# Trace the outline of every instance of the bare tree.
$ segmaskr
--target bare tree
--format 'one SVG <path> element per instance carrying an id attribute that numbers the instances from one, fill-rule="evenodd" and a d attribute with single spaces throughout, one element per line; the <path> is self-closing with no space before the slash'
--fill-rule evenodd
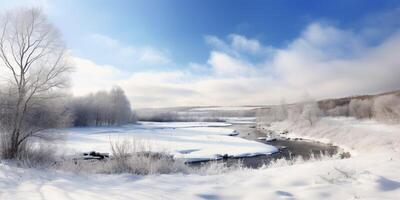
<path id="1" fill-rule="evenodd" d="M 304 104 L 303 107 L 301 115 L 301 118 L 305 120 L 307 120 L 311 127 L 312 125 L 313 127 L 314 123 L 318 121 L 322 114 L 321 110 L 319 108 L 318 104 L 315 102 L 308 102 Z"/>
<path id="2" fill-rule="evenodd" d="M 32 8 L 29 9 L 25 8 L 7 12 L 1 16 L 0 27 L 0 59 L 2 62 L 0 66 L 10 77 L 7 81 L 9 102 L 7 108 L 10 114 L 1 124 L 9 140 L 3 150 L 4 157 L 9 158 L 13 158 L 17 156 L 27 139 L 35 136 L 39 137 L 41 132 L 50 126 L 37 126 L 33 127 L 27 122 L 32 116 L 33 111 L 42 106 L 44 101 L 58 96 L 55 89 L 65 87 L 67 82 L 67 73 L 70 69 L 67 60 L 66 49 L 64 43 L 61 39 L 59 31 L 50 23 L 40 9 Z"/>
<path id="3" fill-rule="evenodd" d="M 124 124 L 135 121 L 134 114 L 132 110 L 129 102 L 124 92 L 121 88 L 116 86 L 109 91 L 100 91 L 94 94 L 90 94 L 84 97 L 79 97 L 74 99 L 71 106 L 73 111 L 74 117 L 74 126 L 92 126 L 115 125 L 119 125 Z"/>
<path id="4" fill-rule="evenodd" d="M 110 113 L 111 113 L 111 119 L 110 124 L 121 124 L 128 123 L 132 118 L 133 113 L 132 112 L 130 103 L 123 90 L 118 86 L 116 86 L 111 89 L 110 94 L 112 109 Z"/>

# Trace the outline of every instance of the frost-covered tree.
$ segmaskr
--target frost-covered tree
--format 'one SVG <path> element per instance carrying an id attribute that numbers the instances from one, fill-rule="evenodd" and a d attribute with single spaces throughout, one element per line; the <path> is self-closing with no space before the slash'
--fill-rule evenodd
<path id="1" fill-rule="evenodd" d="M 303 107 L 301 115 L 301 119 L 305 120 L 311 125 L 309 126 L 313 126 L 315 122 L 319 120 L 319 119 L 322 115 L 322 113 L 317 103 L 315 102 L 308 102 L 303 104 Z"/>
<path id="2" fill-rule="evenodd" d="M 74 99 L 71 106 L 73 111 L 74 119 L 74 126 L 95 126 L 112 125 L 116 125 L 125 124 L 130 122 L 134 122 L 134 114 L 132 110 L 129 102 L 123 90 L 119 87 L 114 87 L 109 91 L 100 91 L 94 94 L 90 94 L 84 97 L 81 97 Z"/>
<path id="3" fill-rule="evenodd" d="M 347 105 L 343 105 L 341 106 L 337 106 L 333 108 L 326 111 L 326 115 L 328 116 L 337 117 L 341 116 L 346 117 L 350 116 L 349 115 L 349 106 Z"/>
<path id="4" fill-rule="evenodd" d="M 116 87 L 112 88 L 109 95 L 110 95 L 111 101 L 111 106 L 112 110 L 110 110 L 111 115 L 111 119 L 110 123 L 113 124 L 121 124 L 128 123 L 131 119 L 132 121 L 133 114 L 131 108 L 130 103 L 126 96 L 124 91 L 119 87 Z"/>
<path id="5" fill-rule="evenodd" d="M 363 100 L 357 99 L 352 99 L 349 104 L 349 115 L 353 117 L 360 118 L 371 118 L 372 116 L 372 107 L 373 103 L 371 100 L 367 99 Z"/>
<path id="6" fill-rule="evenodd" d="M 395 95 L 384 95 L 386 96 L 381 96 L 376 98 L 373 105 L 373 112 L 374 118 L 380 121 L 390 123 L 400 123 L 400 97 Z"/>
<path id="7" fill-rule="evenodd" d="M 306 121 L 312 126 L 323 114 L 318 105 L 318 103 L 307 98 L 307 100 L 299 103 L 287 105 L 283 99 L 280 105 L 273 106 L 268 109 L 264 109 L 260 110 L 257 114 L 257 119 L 259 124 L 263 123 L 268 124 L 274 122 L 287 120 L 296 123 L 300 123 Z"/>
<path id="8" fill-rule="evenodd" d="M 70 69 L 68 62 L 65 46 L 61 38 L 58 30 L 49 22 L 44 14 L 38 9 L 33 8 L 31 9 L 22 9 L 12 10 L 0 16 L 0 61 L 1 81 L 3 103 L 2 105 L 0 122 L 2 131 L 2 155 L 7 158 L 14 158 L 18 156 L 30 137 L 38 137 L 45 138 L 43 130 L 48 128 L 57 127 L 63 120 L 57 121 L 64 112 L 63 108 L 59 108 L 54 103 L 56 98 L 62 96 L 58 89 L 67 87 L 67 74 Z"/>

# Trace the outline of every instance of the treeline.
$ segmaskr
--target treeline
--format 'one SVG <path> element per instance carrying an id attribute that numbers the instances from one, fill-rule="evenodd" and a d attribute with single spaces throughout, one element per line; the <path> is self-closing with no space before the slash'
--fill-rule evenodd
<path id="1" fill-rule="evenodd" d="M 389 123 L 400 123 L 400 95 L 396 94 L 377 96 L 373 98 L 361 99 L 353 99 L 347 104 L 341 105 L 325 111 L 327 116 L 341 116 L 354 117 L 360 119 L 374 119 L 378 121 Z"/>
<path id="2" fill-rule="evenodd" d="M 273 106 L 266 108 L 260 109 L 257 113 L 257 123 L 262 124 L 269 124 L 273 122 L 282 121 L 286 120 L 298 123 L 301 122 L 305 122 L 312 126 L 323 114 L 316 101 L 307 100 L 303 102 L 289 105 L 283 102 L 279 105 Z"/>
<path id="3" fill-rule="evenodd" d="M 388 95 L 382 95 L 369 98 L 361 99 L 354 98 L 346 102 L 331 106 L 327 106 L 315 101 L 307 101 L 289 105 L 284 103 L 264 109 L 260 109 L 257 114 L 257 119 L 258 123 L 268 124 L 279 121 L 290 121 L 298 123 L 306 122 L 311 126 L 322 117 L 326 116 L 335 117 L 353 117 L 359 119 L 373 119 L 385 123 L 400 123 L 400 94 L 390 94 Z"/>
<path id="4" fill-rule="evenodd" d="M 135 122 L 135 115 L 131 108 L 131 106 L 123 90 L 119 87 L 114 87 L 109 91 L 102 91 L 82 97 L 79 97 L 72 100 L 71 107 L 73 118 L 73 126 L 97 126 L 116 125 L 127 124 L 125 123 Z"/>

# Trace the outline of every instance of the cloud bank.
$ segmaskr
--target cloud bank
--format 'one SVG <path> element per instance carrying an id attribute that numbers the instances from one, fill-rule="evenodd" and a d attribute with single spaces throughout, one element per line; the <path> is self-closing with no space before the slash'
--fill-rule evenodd
<path id="1" fill-rule="evenodd" d="M 306 93 L 317 99 L 379 92 L 400 89 L 400 61 L 398 57 L 400 50 L 400 34 L 399 30 L 394 30 L 380 38 L 373 34 L 374 38 L 369 33 L 374 30 L 369 27 L 358 31 L 341 29 L 325 23 L 316 22 L 307 26 L 298 37 L 282 48 L 276 48 L 266 45 L 255 39 L 236 34 L 229 35 L 225 38 L 219 38 L 215 36 L 205 36 L 205 42 L 212 47 L 208 59 L 202 63 L 189 63 L 186 70 L 164 71 L 145 71 L 129 74 L 116 67 L 105 65 L 98 65 L 91 61 L 80 58 L 74 58 L 77 69 L 76 73 L 73 77 L 73 90 L 75 94 L 83 94 L 116 84 L 120 85 L 126 92 L 134 107 L 155 107 L 201 105 L 261 105 L 278 103 L 283 97 L 288 102 L 299 101 Z M 142 59 L 162 63 L 164 58 L 155 52 L 149 51 L 136 55 Z M 115 45 L 111 39 L 108 46 Z"/>

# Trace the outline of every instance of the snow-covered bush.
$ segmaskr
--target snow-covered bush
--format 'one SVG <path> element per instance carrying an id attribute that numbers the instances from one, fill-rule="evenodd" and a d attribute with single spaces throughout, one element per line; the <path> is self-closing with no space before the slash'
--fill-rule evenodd
<path id="1" fill-rule="evenodd" d="M 40 142 L 41 143 L 35 143 L 28 145 L 24 146 L 20 153 L 16 159 L 17 166 L 18 165 L 22 167 L 33 168 L 47 168 L 55 164 L 57 159 L 55 155 L 54 146 L 48 143 L 44 143 Z"/>
<path id="2" fill-rule="evenodd" d="M 323 152 L 318 153 L 320 154 L 315 154 L 312 152 L 310 152 L 309 158 L 305 158 L 301 156 L 295 156 L 287 158 L 281 158 L 273 160 L 263 166 L 263 168 L 273 168 L 290 166 L 298 164 L 300 164 L 312 162 L 316 162 L 326 160 L 330 160 L 340 158 L 340 154 L 334 155 L 330 155 L 329 153 Z"/>
<path id="3" fill-rule="evenodd" d="M 352 99 L 349 104 L 349 115 L 351 116 L 359 119 L 370 118 L 372 117 L 372 111 L 373 101 L 372 101 L 368 99 L 363 100 L 357 99 Z"/>
<path id="4" fill-rule="evenodd" d="M 183 173 L 190 173 L 192 169 L 182 161 L 173 159 L 172 156 L 164 152 L 151 152 L 151 146 L 142 141 L 133 140 L 133 141 L 124 140 L 124 141 L 111 142 L 111 146 L 112 154 L 109 159 L 99 160 L 77 160 L 73 162 L 69 159 L 63 161 L 58 163 L 56 168 L 67 171 L 97 173 L 114 174 L 129 173 L 141 175 L 158 174 Z"/>
<path id="5" fill-rule="evenodd" d="M 151 151 L 152 146 L 143 142 L 137 141 L 129 141 L 125 140 L 121 142 L 111 142 L 112 157 L 107 164 L 104 169 L 106 173 L 129 173 L 145 175 L 148 174 L 158 174 L 181 173 L 188 173 L 188 167 L 184 163 L 184 162 L 173 159 L 173 157 L 168 154 L 164 152 L 159 153 L 155 153 Z"/>
<path id="6" fill-rule="evenodd" d="M 384 95 L 386 96 L 381 96 L 375 99 L 373 106 L 373 114 L 375 119 L 379 121 L 391 123 L 399 123 L 400 121 L 400 98 L 399 96 L 391 95 Z"/>

